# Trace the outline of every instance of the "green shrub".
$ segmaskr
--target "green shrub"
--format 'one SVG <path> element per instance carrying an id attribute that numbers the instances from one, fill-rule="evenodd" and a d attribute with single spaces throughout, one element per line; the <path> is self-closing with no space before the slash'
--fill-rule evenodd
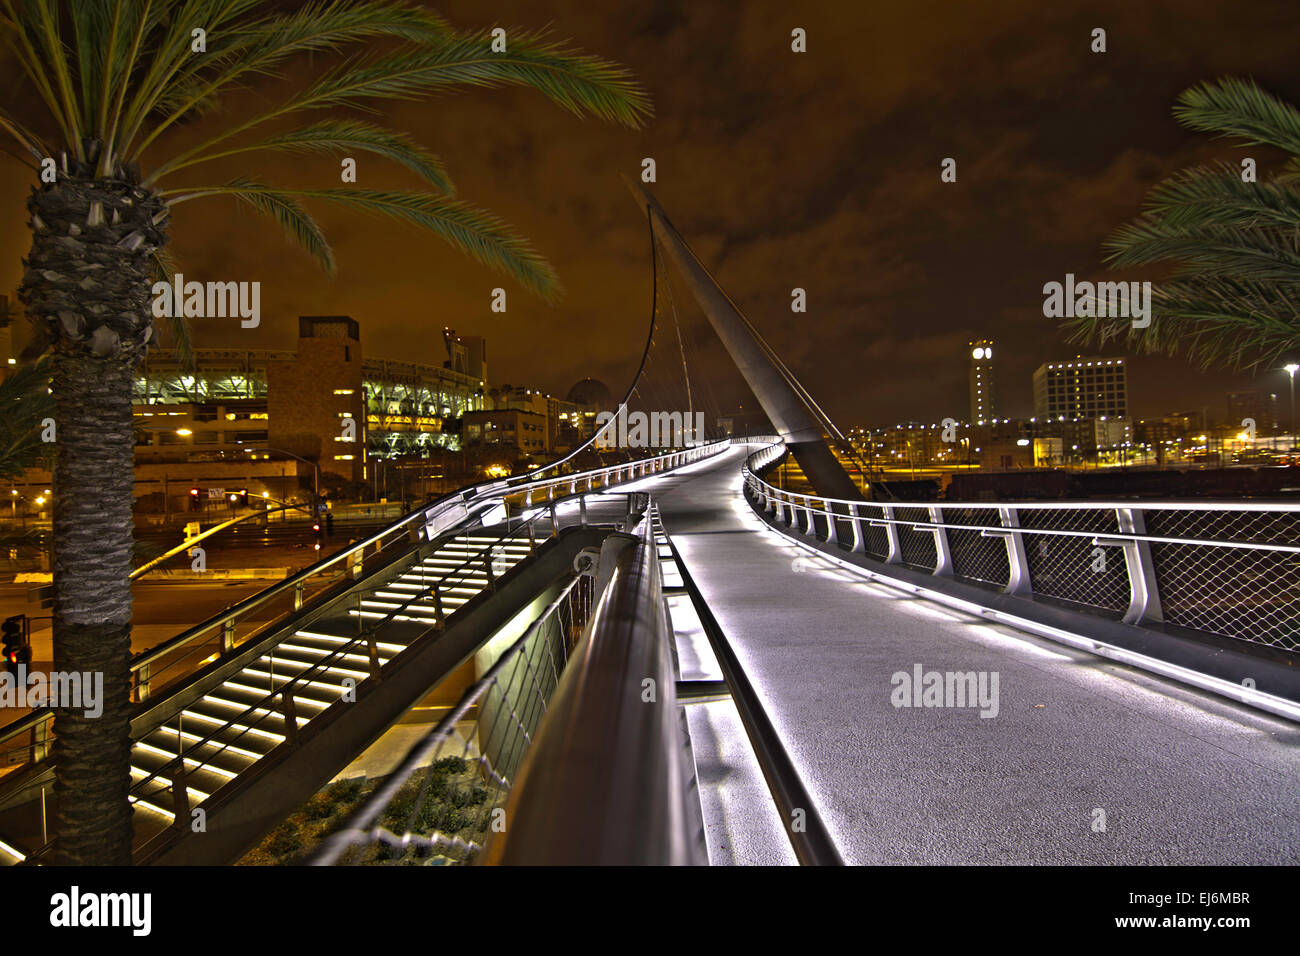
<path id="1" fill-rule="evenodd" d="M 332 783 L 326 792 L 331 799 L 338 803 L 349 803 L 360 799 L 364 786 L 364 778 L 359 777 Z"/>
<path id="2" fill-rule="evenodd" d="M 276 856 L 284 856 L 293 854 L 302 849 L 303 843 L 302 838 L 296 826 L 287 821 L 278 826 L 272 833 L 265 843 L 265 851 Z"/>
<path id="3" fill-rule="evenodd" d="M 460 774 L 465 772 L 468 768 L 469 764 L 464 758 L 457 756 L 451 756 L 440 759 L 434 763 L 432 768 L 435 774 Z"/>
<path id="4" fill-rule="evenodd" d="M 315 794 L 304 806 L 301 812 L 306 820 L 316 822 L 330 818 L 336 812 L 337 804 L 326 794 Z"/>

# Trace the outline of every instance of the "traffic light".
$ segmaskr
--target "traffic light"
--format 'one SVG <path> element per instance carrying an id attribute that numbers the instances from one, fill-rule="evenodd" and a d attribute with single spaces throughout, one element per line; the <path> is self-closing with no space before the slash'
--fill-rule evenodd
<path id="1" fill-rule="evenodd" d="M 334 532 L 334 521 L 332 513 L 327 512 L 325 516 L 325 528 L 327 536 L 332 537 Z"/>
<path id="2" fill-rule="evenodd" d="M 321 523 L 319 520 L 313 523 L 313 531 L 316 539 L 314 547 L 318 552 L 321 548 L 323 532 Z"/>
<path id="3" fill-rule="evenodd" d="M 2 653 L 7 671 L 17 676 L 19 664 L 31 664 L 31 649 L 29 640 L 28 620 L 26 614 L 19 614 L 5 619 L 0 626 L 0 636 L 2 636 Z"/>
<path id="4" fill-rule="evenodd" d="M 238 489 L 237 496 L 237 503 L 243 507 L 247 507 L 249 502 L 249 496 L 247 488 Z"/>
<path id="5" fill-rule="evenodd" d="M 197 487 L 190 487 L 189 493 L 190 497 L 190 510 L 195 511 L 202 510 L 201 493 L 201 488 Z"/>

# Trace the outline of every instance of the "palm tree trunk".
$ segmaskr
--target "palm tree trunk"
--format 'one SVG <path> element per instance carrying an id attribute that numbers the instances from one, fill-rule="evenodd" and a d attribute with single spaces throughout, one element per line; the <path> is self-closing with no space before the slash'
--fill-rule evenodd
<path id="1" fill-rule="evenodd" d="M 54 390 L 57 403 L 57 455 L 54 481 L 53 532 L 55 603 L 54 626 L 54 668 L 88 675 L 103 673 L 103 714 L 88 718 L 81 709 L 62 709 L 55 714 L 53 755 L 56 767 L 56 859 L 63 864 L 130 864 L 132 838 L 129 761 L 131 592 L 129 579 L 132 549 L 133 464 L 132 367 L 120 357 L 98 363 L 62 354 L 55 358 Z"/>
<path id="2" fill-rule="evenodd" d="M 129 683 L 134 456 L 133 375 L 152 334 L 150 266 L 154 249 L 165 243 L 166 205 L 131 179 L 93 180 L 93 158 L 83 165 L 62 157 L 58 183 L 34 189 L 28 202 L 33 240 L 20 292 L 28 314 L 54 343 L 52 387 L 56 404 L 56 454 L 53 509 L 54 669 L 103 678 L 102 714 L 87 718 L 82 707 L 56 710 L 54 754 L 56 779 L 55 860 L 72 865 L 131 863 Z"/>

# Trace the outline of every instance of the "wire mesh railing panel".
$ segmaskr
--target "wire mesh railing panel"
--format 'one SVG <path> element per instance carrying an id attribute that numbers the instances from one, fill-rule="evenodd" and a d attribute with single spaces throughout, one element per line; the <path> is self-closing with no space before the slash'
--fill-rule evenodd
<path id="1" fill-rule="evenodd" d="M 862 518 L 854 545 L 876 560 L 902 559 L 902 564 L 934 573 L 936 566 L 936 533 L 946 540 L 953 576 L 1008 589 L 1021 596 L 1067 602 L 1093 614 L 1140 625 L 1160 622 L 1294 654 L 1300 651 L 1300 507 L 1292 502 L 1178 502 L 1133 500 L 1102 502 L 1020 502 L 1001 505 L 943 502 L 909 505 L 843 501 L 835 503 L 855 507 Z M 776 451 L 765 449 L 749 457 L 744 473 L 750 501 L 758 508 L 771 499 L 794 498 L 798 508 L 807 496 L 780 492 L 753 471 Z M 807 534 L 800 522 L 790 523 L 779 506 L 776 516 L 796 534 Z M 891 525 L 897 537 L 898 555 L 890 555 Z"/>
<path id="2" fill-rule="evenodd" d="M 862 518 L 861 523 L 865 552 L 883 561 L 888 555 L 889 551 L 888 534 L 884 526 L 870 524 L 868 520 Z M 870 517 L 878 518 L 879 514 L 872 514 L 870 509 L 862 508 L 862 512 Z"/>
<path id="3" fill-rule="evenodd" d="M 1152 542 L 1151 549 L 1164 620 L 1169 623 L 1290 651 L 1300 650 L 1300 554 L 1285 551 L 1161 542 Z M 1159 510 L 1146 513 L 1146 534 L 1157 537 L 1226 541 L 1242 544 L 1294 545 L 1300 542 L 1300 513 L 1286 512 L 1199 510 Z"/>
<path id="4" fill-rule="evenodd" d="M 950 527 L 946 531 L 953 560 L 953 571 L 956 576 L 999 586 L 1005 588 L 1011 576 L 1005 541 L 1002 537 L 982 535 L 979 530 L 968 531 Z M 1000 522 L 998 511 L 991 509 L 965 508 L 942 508 L 941 512 L 945 525 L 997 526 Z"/>
<path id="5" fill-rule="evenodd" d="M 902 562 L 908 565 L 932 572 L 938 563 L 933 531 L 917 530 L 906 524 L 899 524 L 898 531 Z M 932 524 L 928 508 L 898 507 L 895 511 L 895 517 L 900 522 L 913 522 L 925 525 Z"/>
<path id="6" fill-rule="evenodd" d="M 1033 593 L 1087 606 L 1107 617 L 1120 617 L 1128 606 L 1130 594 L 1125 560 L 1121 548 L 1094 545 L 1091 536 L 1095 534 L 1117 534 L 1118 520 L 1113 509 L 1020 509 L 1019 516 L 1022 527 L 1047 531 L 1067 531 L 1075 534 L 1024 534 L 1024 544 Z"/>
<path id="7" fill-rule="evenodd" d="M 372 785 L 349 825 L 327 839 L 309 861 L 319 865 L 451 865 L 472 863 L 494 833 L 504 832 L 506 806 L 512 786 L 554 694 L 571 651 L 590 613 L 592 578 L 577 575 L 516 642 L 503 652 L 441 722 L 411 751 L 392 775 Z"/>

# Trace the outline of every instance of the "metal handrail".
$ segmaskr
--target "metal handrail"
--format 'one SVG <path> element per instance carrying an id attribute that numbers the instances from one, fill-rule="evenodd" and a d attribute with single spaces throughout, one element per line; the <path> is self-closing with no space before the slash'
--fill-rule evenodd
<path id="1" fill-rule="evenodd" d="M 1262 503 L 1258 502 L 1170 501 L 1149 502 L 1144 500 L 1051 502 L 1015 501 L 987 502 L 911 501 L 886 503 L 855 501 L 779 489 L 758 476 L 748 461 L 741 470 L 746 484 L 768 502 L 774 501 L 805 513 L 848 521 L 868 519 L 873 525 L 899 525 L 929 531 L 938 529 L 1004 535 L 1010 532 L 1048 536 L 1100 538 L 1107 540 L 1189 545 L 1300 553 L 1300 545 L 1215 539 L 1173 537 L 1118 530 L 1113 532 L 1027 527 L 1010 528 L 1004 524 L 950 524 L 940 520 L 911 520 L 894 517 L 893 513 L 901 508 L 999 511 L 1010 507 L 1017 511 L 1054 510 L 1113 512 L 1117 509 L 1191 511 L 1249 512 L 1300 512 L 1300 502 Z M 872 508 L 883 512 L 878 516 L 866 516 L 855 509 Z M 832 505 L 853 506 L 854 511 L 834 511 Z M 749 456 L 751 462 L 764 452 Z"/>
<path id="2" fill-rule="evenodd" d="M 283 710 L 274 706 L 277 699 L 295 695 L 299 688 L 325 673 L 336 661 L 343 660 L 364 645 L 368 648 L 382 626 L 434 588 L 444 586 L 451 575 L 461 575 L 504 543 L 522 535 L 542 515 L 538 514 L 524 521 L 508 534 L 487 543 L 426 589 L 419 591 L 383 618 L 370 624 L 362 633 L 305 668 L 249 705 L 245 709 L 187 747 L 178 739 L 178 753 L 157 769 L 131 784 L 130 791 L 135 794 L 167 773 L 175 800 L 176 775 L 173 768 L 179 768 L 181 779 L 188 775 L 185 763 L 188 758 L 201 766 L 210 762 L 214 754 L 205 761 L 192 756 L 205 746 L 215 745 L 215 753 L 223 753 L 276 716 L 286 720 L 286 741 L 291 741 L 299 728 L 287 729 L 287 721 L 296 721 L 296 706 Z M 51 840 L 27 857 L 31 863 L 49 852 L 55 841 Z M 242 726 L 242 730 L 223 741 L 217 741 L 217 736 L 228 731 L 233 726 Z M 419 636 L 445 627 L 445 622 L 437 622 Z M 459 611 L 459 607 L 446 614 L 448 619 Z"/>
<path id="3" fill-rule="evenodd" d="M 325 839 L 306 861 L 307 865 L 327 866 L 336 864 L 350 848 L 368 841 L 394 842 L 394 835 L 382 827 L 374 826 L 376 821 L 401 788 L 440 748 L 473 706 L 493 687 L 498 678 L 565 602 L 582 580 L 582 576 L 575 574 L 548 606 L 482 676 L 463 693 L 460 699 L 417 744 L 413 746 L 399 764 L 352 815 L 346 826 Z"/>
<path id="4" fill-rule="evenodd" d="M 215 736 L 235 724 L 243 724 L 243 718 L 259 709 L 268 711 L 217 748 L 217 754 L 222 752 L 275 715 L 285 718 L 286 714 L 269 706 L 279 697 L 294 693 L 298 687 L 325 673 L 334 662 L 343 659 L 363 646 L 368 646 L 383 626 L 435 589 L 445 587 L 453 575 L 459 575 L 455 582 L 464 581 L 464 574 L 501 545 L 522 535 L 542 515 L 534 515 L 505 535 L 490 541 L 443 575 L 429 587 L 416 592 L 382 618 L 369 623 L 357 636 L 334 650 L 270 691 L 189 748 L 178 753 L 174 760 L 183 762 L 187 756 L 207 744 L 212 744 Z M 138 790 L 165 771 L 170 762 L 130 785 L 132 791 Z M 416 640 L 430 632 L 439 630 L 446 625 L 439 621 L 422 633 Z M 445 616 L 449 618 L 461 609 L 457 607 Z"/>
<path id="5" fill-rule="evenodd" d="M 479 483 L 450 493 L 414 511 L 351 547 L 294 573 L 278 583 L 256 593 L 154 647 L 141 652 L 132 658 L 130 669 L 139 683 L 141 672 L 168 655 L 217 631 L 227 631 L 249 612 L 295 589 L 336 565 L 363 555 L 372 544 L 379 544 L 376 553 L 381 553 L 394 542 L 384 540 L 395 533 L 410 534 L 413 525 L 426 525 L 442 512 L 454 505 L 479 506 L 537 489 L 586 479 L 589 490 L 592 482 L 599 480 L 604 488 L 609 486 L 608 476 L 639 466 L 643 474 L 615 480 L 636 480 L 645 475 L 647 469 L 661 470 L 658 465 L 670 462 L 666 467 L 674 468 L 720 452 L 729 444 L 725 440 L 577 473 L 559 478 L 506 487 L 504 482 Z M 53 710 L 47 707 L 38 709 L 0 728 L 0 746 L 23 734 L 34 731 L 40 724 L 53 719 Z"/>
<path id="6" fill-rule="evenodd" d="M 927 507 L 996 509 L 1000 507 L 1013 507 L 1024 510 L 1113 510 L 1119 508 L 1140 508 L 1144 510 L 1268 511 L 1300 511 L 1300 501 L 1260 501 L 1220 502 L 1204 499 L 1169 500 L 1123 499 L 1112 500 L 1044 501 L 1020 500 L 966 502 L 945 500 L 892 501 L 887 503 L 835 498 L 775 488 L 756 473 L 773 459 L 769 456 L 764 463 L 758 460 L 774 448 L 783 451 L 784 446 L 778 443 L 750 455 L 742 468 L 742 474 L 747 481 L 751 480 L 769 491 L 784 495 L 836 504 L 867 506 L 881 508 L 923 508 Z M 837 512 L 837 516 L 843 518 L 845 514 Z"/>
<path id="7" fill-rule="evenodd" d="M 287 694 L 292 696 L 302 685 L 309 684 L 312 679 L 326 673 L 333 664 L 374 639 L 380 629 L 413 603 L 443 584 L 446 580 L 439 580 L 427 589 L 417 592 L 404 603 L 381 619 L 370 624 L 354 638 L 332 651 L 269 692 L 187 749 L 179 751 L 175 759 L 132 784 L 131 790 L 136 791 L 155 779 L 178 760 L 183 770 L 185 758 L 215 740 L 216 735 L 236 725 L 244 725 L 243 718 L 262 708 L 266 712 L 245 726 L 243 730 L 216 748 L 220 754 L 275 715 L 285 719 L 295 719 L 293 709 L 287 714 L 268 705 Z M 529 525 L 531 521 L 521 525 L 508 536 L 492 541 L 446 574 L 458 574 L 505 541 L 511 540 Z M 439 629 L 441 625 L 435 624 L 423 633 Z M 456 613 L 457 607 L 448 617 Z"/>
<path id="8" fill-rule="evenodd" d="M 532 745 L 506 810 L 510 826 L 487 847 L 488 861 L 505 864 L 648 865 L 686 865 L 707 863 L 700 835 L 691 833 L 685 755 L 675 696 L 675 676 L 653 524 L 648 511 L 635 535 L 606 540 L 603 557 L 621 544 L 622 549 L 613 558 L 613 569 Z"/>
<path id="9" fill-rule="evenodd" d="M 1296 531 L 1300 502 L 1231 502 L 1208 500 L 1029 501 L 967 502 L 940 501 L 856 502 L 776 488 L 757 473 L 779 454 L 775 446 L 751 454 L 742 468 L 742 483 L 751 506 L 806 537 L 862 555 L 870 551 L 868 529 L 883 530 L 885 548 L 877 542 L 873 553 L 887 565 L 911 564 L 936 576 L 965 578 L 998 587 L 1007 594 L 1026 598 L 1036 594 L 1110 614 L 1119 612 L 1125 625 L 1172 624 L 1183 629 L 1238 640 L 1242 649 L 1270 648 L 1300 652 L 1295 626 L 1295 594 L 1300 582 L 1299 546 Z M 1123 553 L 1118 573 L 1090 564 L 1093 574 L 1115 574 L 1106 592 L 1083 575 L 1065 580 L 1053 574 L 1050 561 L 1081 561 L 1080 553 L 1047 543 L 1074 541 Z M 1271 525 L 1243 540 L 1231 537 L 1239 524 L 1269 516 Z M 899 528 L 933 537 L 933 553 L 918 556 L 913 540 L 900 535 Z M 978 540 L 1001 539 L 1005 546 L 1005 565 L 999 552 L 979 552 L 970 535 Z M 1246 600 L 1234 599 L 1230 583 L 1244 573 L 1253 584 Z M 1044 519 L 1064 515 L 1075 527 L 1053 526 Z M 980 523 L 954 523 L 948 518 L 955 510 Z M 1149 532 L 1147 523 L 1162 514 L 1162 525 Z M 1038 543 L 1032 555 L 1026 540 Z M 1191 564 L 1183 548 L 1193 548 Z M 846 529 L 853 541 L 841 540 Z"/>

